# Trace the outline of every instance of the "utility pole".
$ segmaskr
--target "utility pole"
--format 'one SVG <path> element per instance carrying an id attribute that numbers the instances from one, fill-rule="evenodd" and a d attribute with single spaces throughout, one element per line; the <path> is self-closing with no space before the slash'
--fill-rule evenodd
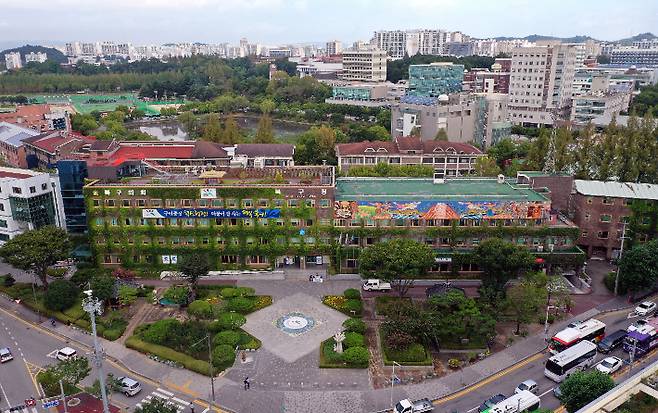
<path id="1" fill-rule="evenodd" d="M 59 382 L 61 393 L 62 402 L 64 410 L 64 413 L 68 413 L 66 402 L 66 398 L 63 385 L 63 381 L 61 380 L 59 380 Z"/>
<path id="2" fill-rule="evenodd" d="M 103 351 L 98 342 L 96 326 L 96 315 L 102 315 L 102 302 L 95 297 L 92 296 L 92 290 L 87 290 L 83 292 L 88 296 L 83 299 L 82 308 L 90 315 L 94 348 L 93 362 L 97 369 L 98 374 L 104 413 L 110 413 L 104 376 L 102 367 Z"/>
<path id="3" fill-rule="evenodd" d="M 626 227 L 627 223 L 623 221 L 622 229 L 622 233 L 620 250 L 618 258 L 616 275 L 615 280 L 614 295 L 617 296 L 618 294 L 618 290 L 620 271 L 620 261 L 622 257 L 624 247 L 625 235 Z"/>
<path id="4" fill-rule="evenodd" d="M 211 404 L 214 405 L 215 401 L 214 377 L 214 368 L 212 358 L 212 349 L 211 336 L 209 332 L 207 335 L 208 352 L 209 358 L 210 373 L 211 393 L 211 400 L 212 398 Z"/>

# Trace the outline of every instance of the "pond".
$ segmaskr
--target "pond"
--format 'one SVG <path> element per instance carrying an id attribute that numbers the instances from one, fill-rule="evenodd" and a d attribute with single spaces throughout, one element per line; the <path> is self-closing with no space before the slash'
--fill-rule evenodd
<path id="1" fill-rule="evenodd" d="M 179 141 L 188 139 L 188 134 L 178 122 L 173 120 L 163 120 L 161 121 L 154 121 L 146 123 L 139 123 L 132 125 L 128 125 L 129 129 L 137 130 L 149 134 L 162 141 Z M 310 129 L 310 125 L 293 122 L 289 122 L 273 119 L 273 125 L 275 136 L 281 141 L 287 141 L 287 138 L 300 134 Z M 257 130 L 259 118 L 250 116 L 241 116 L 235 118 L 237 123 L 242 132 L 248 135 L 253 135 Z"/>

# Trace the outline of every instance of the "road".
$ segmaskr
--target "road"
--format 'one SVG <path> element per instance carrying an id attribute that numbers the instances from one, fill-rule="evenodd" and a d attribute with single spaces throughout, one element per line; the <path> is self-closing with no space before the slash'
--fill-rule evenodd
<path id="1" fill-rule="evenodd" d="M 85 356 L 91 360 L 91 349 L 65 340 L 59 336 L 31 325 L 5 309 L 0 309 L 0 326 L 2 330 L 0 337 L 0 347 L 9 347 L 14 355 L 14 360 L 0 365 L 0 392 L 2 398 L 0 411 L 16 406 L 23 405 L 25 399 L 32 397 L 39 399 L 41 396 L 34 377 L 42 369 L 46 366 L 58 362 L 53 357 L 53 352 L 68 345 L 77 351 L 79 356 Z M 180 406 L 180 412 L 191 412 L 189 407 L 193 398 L 149 380 L 139 379 L 143 390 L 134 397 L 128 397 L 123 394 L 111 394 L 111 402 L 118 407 L 133 409 L 137 404 L 150 397 L 159 397 L 170 401 Z M 111 373 L 116 377 L 132 375 L 120 366 L 106 359 L 103 367 L 105 374 Z M 95 367 L 91 373 L 80 385 L 84 386 L 90 386 L 98 376 Z M 205 407 L 202 403 L 197 401 L 195 407 L 197 412 L 203 412 Z"/>

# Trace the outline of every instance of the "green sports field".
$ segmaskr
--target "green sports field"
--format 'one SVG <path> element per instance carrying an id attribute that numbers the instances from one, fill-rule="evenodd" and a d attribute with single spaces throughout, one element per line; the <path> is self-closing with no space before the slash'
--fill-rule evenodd
<path id="1" fill-rule="evenodd" d="M 79 113 L 86 114 L 96 111 L 103 112 L 113 111 L 117 106 L 122 105 L 130 107 L 134 107 L 145 112 L 147 116 L 156 116 L 160 113 L 157 105 L 184 103 L 182 100 L 178 101 L 153 101 L 147 102 L 140 100 L 135 94 L 106 94 L 102 95 L 84 94 L 69 94 L 67 95 L 37 95 L 29 96 L 31 103 L 37 103 L 60 104 L 71 104 Z"/>

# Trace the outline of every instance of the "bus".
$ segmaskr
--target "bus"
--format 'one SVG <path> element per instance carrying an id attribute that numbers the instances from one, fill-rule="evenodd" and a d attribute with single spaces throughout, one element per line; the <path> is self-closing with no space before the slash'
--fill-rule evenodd
<path id="1" fill-rule="evenodd" d="M 549 349 L 552 354 L 556 354 L 565 350 L 581 341 L 585 340 L 594 342 L 598 342 L 605 337 L 605 329 L 606 325 L 602 322 L 596 319 L 590 319 L 580 323 L 573 324 L 561 331 L 551 338 L 549 345 Z"/>
<path id="2" fill-rule="evenodd" d="M 545 376 L 558 383 L 562 381 L 574 372 L 583 370 L 589 367 L 593 364 L 597 354 L 597 345 L 589 341 L 581 341 L 581 342 L 549 358 L 546 363 L 545 368 Z"/>
<path id="3" fill-rule="evenodd" d="M 539 411 L 540 407 L 540 398 L 536 395 L 526 390 L 525 390 L 515 394 L 484 411 L 483 413 L 530 413 Z"/>
<path id="4" fill-rule="evenodd" d="M 624 352 L 633 353 L 637 357 L 642 356 L 658 346 L 658 333 L 652 325 L 645 325 L 633 331 L 629 332 L 624 341 L 623 346 Z"/>

